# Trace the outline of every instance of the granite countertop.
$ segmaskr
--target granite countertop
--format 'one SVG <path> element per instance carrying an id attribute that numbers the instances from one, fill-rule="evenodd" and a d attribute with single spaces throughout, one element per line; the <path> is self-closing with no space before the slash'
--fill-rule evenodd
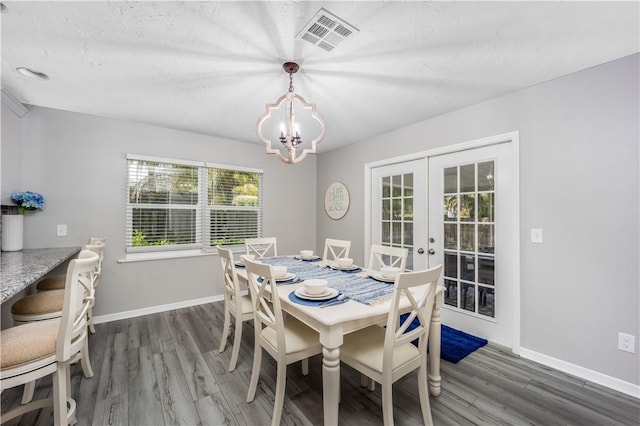
<path id="1" fill-rule="evenodd" d="M 13 296 L 37 281 L 56 267 L 77 254 L 81 249 L 81 247 L 64 247 L 60 248 L 26 249 L 21 251 L 11 252 L 1 252 L 0 257 L 0 304 L 8 300 Z"/>

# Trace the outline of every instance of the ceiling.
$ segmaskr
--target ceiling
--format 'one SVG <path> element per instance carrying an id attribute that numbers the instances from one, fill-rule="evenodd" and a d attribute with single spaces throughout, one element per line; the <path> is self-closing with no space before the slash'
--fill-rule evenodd
<path id="1" fill-rule="evenodd" d="M 407 2 L 373 1 L 307 2 L 303 1 L 151 2 L 26 2 L 2 1 L 2 87 L 22 103 L 168 127 L 259 144 L 254 125 L 266 106 L 288 90 L 289 78 L 281 66 L 287 60 L 299 62 L 301 69 L 292 77 L 296 92 L 315 105 L 328 124 L 326 139 L 317 146 L 321 153 L 475 103 L 639 52 L 639 2 Z M 353 35 L 329 52 L 295 36 L 322 7 L 357 28 Z M 18 66 L 48 74 L 48 80 L 31 79 L 15 72 Z"/>

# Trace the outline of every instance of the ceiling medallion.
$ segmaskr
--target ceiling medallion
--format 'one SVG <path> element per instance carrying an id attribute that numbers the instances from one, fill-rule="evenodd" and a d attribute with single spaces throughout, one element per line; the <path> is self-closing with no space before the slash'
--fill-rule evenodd
<path id="1" fill-rule="evenodd" d="M 308 103 L 299 95 L 294 92 L 293 81 L 293 74 L 299 70 L 299 65 L 294 62 L 287 62 L 283 64 L 283 68 L 289 75 L 289 89 L 272 104 L 267 104 L 265 113 L 260 116 L 256 125 L 257 136 L 266 146 L 266 154 L 275 154 L 283 163 L 294 164 L 303 160 L 307 154 L 316 152 L 316 145 L 324 138 L 326 131 L 326 125 L 324 120 L 316 111 L 315 104 Z M 319 134 L 308 143 L 309 148 L 302 148 L 303 140 L 303 134 L 307 140 L 314 130 Z M 274 140 L 279 141 L 283 147 L 272 146 Z M 273 118 L 270 124 L 266 123 Z"/>

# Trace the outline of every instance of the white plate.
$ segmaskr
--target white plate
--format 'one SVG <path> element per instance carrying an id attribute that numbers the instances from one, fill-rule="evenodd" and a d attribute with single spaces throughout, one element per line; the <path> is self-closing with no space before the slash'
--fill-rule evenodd
<path id="1" fill-rule="evenodd" d="M 309 257 L 305 257 L 298 255 L 297 255 L 293 257 L 299 260 L 306 260 L 304 261 L 315 260 L 320 259 L 320 257 L 316 255 Z"/>
<path id="2" fill-rule="evenodd" d="M 319 295 L 309 295 L 305 293 L 303 287 L 296 289 L 294 294 L 300 298 L 308 300 L 312 300 L 316 301 L 327 300 L 332 298 L 338 295 L 339 291 L 333 288 L 327 288 L 327 292 L 323 294 Z"/>
<path id="3" fill-rule="evenodd" d="M 243 264 L 245 263 L 239 260 L 234 262 L 235 266 L 239 266 L 242 267 L 246 266 Z"/>
<path id="4" fill-rule="evenodd" d="M 288 273 L 282 277 L 276 279 L 277 282 L 286 281 L 288 281 L 293 279 L 297 276 L 293 273 Z"/>
<path id="5" fill-rule="evenodd" d="M 372 278 L 377 280 L 380 281 L 388 283 L 393 283 L 395 282 L 395 278 L 387 278 L 383 276 L 380 272 L 371 272 L 367 275 Z"/>
<path id="6" fill-rule="evenodd" d="M 359 268 L 360 267 L 354 264 L 353 264 L 347 267 L 341 267 L 337 265 L 333 264 L 335 265 L 330 265 L 331 268 L 335 270 L 349 271 L 354 270 Z"/>

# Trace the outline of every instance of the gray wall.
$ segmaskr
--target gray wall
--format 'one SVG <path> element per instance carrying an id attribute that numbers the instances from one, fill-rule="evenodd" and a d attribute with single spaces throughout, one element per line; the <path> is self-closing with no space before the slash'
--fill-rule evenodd
<path id="1" fill-rule="evenodd" d="M 639 247 L 639 54 L 622 59 L 456 111 L 319 156 L 317 183 L 318 244 L 326 238 L 352 239 L 352 256 L 359 262 L 363 262 L 364 218 L 363 192 L 365 163 L 513 131 L 520 131 L 520 163 L 521 347 L 563 361 L 635 384 L 640 384 L 638 345 L 640 336 Z M 333 221 L 322 211 L 324 191 L 332 181 L 343 181 L 351 191 L 351 209 L 341 221 Z M 636 354 L 617 350 L 618 331 L 636 335 Z M 544 228 L 544 245 L 530 244 L 530 228 Z"/>
<path id="2" fill-rule="evenodd" d="M 85 244 L 89 236 L 103 235 L 107 238 L 103 275 L 94 311 L 97 316 L 193 300 L 223 294 L 218 257 L 213 255 L 178 259 L 123 263 L 116 262 L 125 256 L 126 154 L 131 153 L 170 158 L 188 159 L 264 169 L 264 236 L 278 236 L 278 249 L 283 253 L 295 252 L 301 248 L 315 246 L 315 194 L 316 156 L 311 156 L 300 164 L 291 166 L 280 162 L 272 155 L 264 155 L 264 146 L 219 139 L 197 134 L 32 106 L 31 112 L 21 119 L 21 131 L 19 180 L 2 187 L 2 191 L 32 190 L 45 195 L 46 209 L 25 217 L 24 248 L 72 246 Z M 2 152 L 13 152 L 15 142 L 2 129 Z M 56 237 L 56 224 L 68 224 L 68 237 Z"/>

